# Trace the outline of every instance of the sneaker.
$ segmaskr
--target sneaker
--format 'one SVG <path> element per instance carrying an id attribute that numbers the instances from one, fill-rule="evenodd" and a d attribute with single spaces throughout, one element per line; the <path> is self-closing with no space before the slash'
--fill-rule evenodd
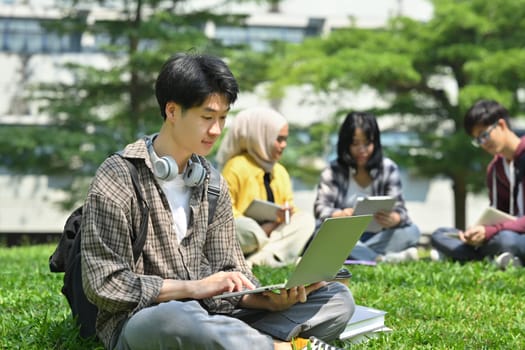
<path id="1" fill-rule="evenodd" d="M 392 252 L 388 253 L 383 256 L 378 256 L 378 261 L 382 262 L 395 263 L 403 262 L 408 261 L 416 261 L 419 259 L 419 255 L 418 251 L 416 247 L 412 247 L 407 249 L 400 252 Z"/>
<path id="2" fill-rule="evenodd" d="M 345 268 L 341 268 L 334 277 L 330 280 L 327 281 L 332 281 L 339 282 L 347 286 L 350 281 L 351 276 L 352 278 L 352 273 Z"/>
<path id="3" fill-rule="evenodd" d="M 315 337 L 311 336 L 309 339 L 299 338 L 294 339 L 292 346 L 293 349 L 300 350 L 344 350 L 329 344 Z M 301 346 L 302 347 L 298 347 L 298 345 Z"/>
<path id="4" fill-rule="evenodd" d="M 520 259 L 509 252 L 504 252 L 496 257 L 494 261 L 497 266 L 502 270 L 506 270 L 505 269 L 510 266 L 517 267 L 521 267 L 522 265 L 521 261 Z"/>
<path id="5" fill-rule="evenodd" d="M 429 254 L 430 260 L 435 262 L 444 260 L 443 259 L 443 255 L 436 249 L 432 248 Z"/>
<path id="6" fill-rule="evenodd" d="M 333 278 L 336 280 L 347 280 L 351 278 L 352 277 L 352 273 L 345 268 L 344 267 L 340 269 L 339 269 L 335 277 Z"/>

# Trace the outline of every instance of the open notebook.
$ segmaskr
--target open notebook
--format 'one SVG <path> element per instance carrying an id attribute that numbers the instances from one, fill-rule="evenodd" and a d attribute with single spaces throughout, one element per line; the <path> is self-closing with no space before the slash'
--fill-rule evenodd
<path id="1" fill-rule="evenodd" d="M 356 216 L 333 218 L 329 218 L 324 221 L 316 235 L 307 248 L 299 262 L 289 276 L 286 282 L 272 285 L 264 286 L 251 290 L 245 290 L 236 292 L 224 293 L 213 297 L 214 299 L 232 297 L 250 293 L 258 293 L 271 290 L 286 288 L 286 289 L 301 285 L 307 285 L 321 281 L 333 279 L 356 244 L 367 226 L 372 219 L 372 215 L 364 215 L 360 216 Z"/>

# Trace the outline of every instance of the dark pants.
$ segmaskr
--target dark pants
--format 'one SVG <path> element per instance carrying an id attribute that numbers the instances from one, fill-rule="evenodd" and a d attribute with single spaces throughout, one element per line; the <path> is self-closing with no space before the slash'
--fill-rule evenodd
<path id="1" fill-rule="evenodd" d="M 455 260 L 461 262 L 482 260 L 487 257 L 491 258 L 505 252 L 509 252 L 518 257 L 523 263 L 525 260 L 525 234 L 520 234 L 513 231 L 501 231 L 486 242 L 477 247 L 465 243 L 455 237 L 450 237 L 449 233 L 458 232 L 458 229 L 442 227 L 432 233 L 431 239 L 432 247 L 436 249 L 442 254 Z"/>

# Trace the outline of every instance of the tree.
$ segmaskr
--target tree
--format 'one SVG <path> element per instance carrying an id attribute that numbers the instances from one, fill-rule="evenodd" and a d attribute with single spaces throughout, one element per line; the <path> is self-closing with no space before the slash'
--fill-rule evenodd
<path id="1" fill-rule="evenodd" d="M 300 44 L 289 45 L 269 63 L 272 83 L 269 95 L 275 98 L 281 96 L 287 86 L 308 85 L 320 96 L 341 95 L 341 107 L 345 92 L 368 86 L 380 93 L 382 102 L 373 111 L 379 116 L 387 115 L 400 117 L 401 128 L 418 132 L 418 144 L 389 151 L 390 155 L 416 173 L 431 177 L 440 175 L 450 178 L 453 184 L 456 227 L 465 228 L 466 194 L 484 189 L 484 166 L 490 158 L 482 152 L 471 147 L 469 139 L 463 129 L 462 121 L 467 108 L 480 98 L 492 98 L 507 106 L 513 115 L 524 109 L 523 92 L 525 72 L 522 68 L 525 64 L 524 35 L 525 1 L 434 0 L 434 17 L 426 23 L 402 17 L 392 18 L 383 29 L 367 29 L 352 27 L 335 31 L 325 38 L 312 38 Z"/>
<path id="2" fill-rule="evenodd" d="M 37 84 L 29 95 L 30 100 L 40 102 L 43 114 L 49 115 L 51 121 L 41 126 L 3 126 L 0 130 L 0 146 L 4 152 L 2 165 L 15 172 L 61 176 L 64 180 L 64 187 L 71 196 L 64 202 L 64 206 L 71 207 L 84 195 L 87 183 L 105 157 L 141 135 L 156 131 L 162 119 L 154 95 L 154 81 L 161 65 L 172 53 L 191 49 L 219 55 L 224 54 L 224 48 L 217 42 L 206 37 L 203 29 L 207 21 L 211 20 L 218 24 L 225 23 L 237 24 L 241 16 L 218 16 L 208 11 L 186 11 L 183 0 L 164 1 L 152 0 L 120 1 L 114 12 L 114 17 L 92 21 L 86 17 L 88 12 L 81 9 L 105 2 L 95 1 L 90 3 L 65 0 L 59 3 L 63 6 L 63 17 L 48 24 L 46 30 L 59 33 L 72 32 L 82 35 L 92 34 L 97 44 L 97 53 L 81 53 L 73 60 L 67 61 L 62 68 L 71 74 L 71 80 Z M 98 65 L 88 63 L 90 57 L 102 58 L 104 64 Z M 116 2 L 110 1 L 114 7 Z"/>

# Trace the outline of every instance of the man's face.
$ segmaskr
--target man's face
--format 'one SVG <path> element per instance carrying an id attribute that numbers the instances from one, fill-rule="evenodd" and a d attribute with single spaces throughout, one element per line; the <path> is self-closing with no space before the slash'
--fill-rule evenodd
<path id="1" fill-rule="evenodd" d="M 501 152 L 503 145 L 502 135 L 501 131 L 501 127 L 498 121 L 488 126 L 482 125 L 475 125 L 472 131 L 473 143 L 482 148 L 486 151 L 491 154 L 496 154 Z"/>
<path id="2" fill-rule="evenodd" d="M 217 94 L 211 94 L 204 102 L 201 106 L 191 108 L 182 112 L 180 108 L 176 108 L 174 112 L 174 120 L 173 135 L 177 152 L 182 151 L 187 157 L 193 153 L 204 156 L 209 154 L 214 144 L 220 136 L 225 124 L 227 114 L 230 108 L 227 98 L 225 96 Z"/>

